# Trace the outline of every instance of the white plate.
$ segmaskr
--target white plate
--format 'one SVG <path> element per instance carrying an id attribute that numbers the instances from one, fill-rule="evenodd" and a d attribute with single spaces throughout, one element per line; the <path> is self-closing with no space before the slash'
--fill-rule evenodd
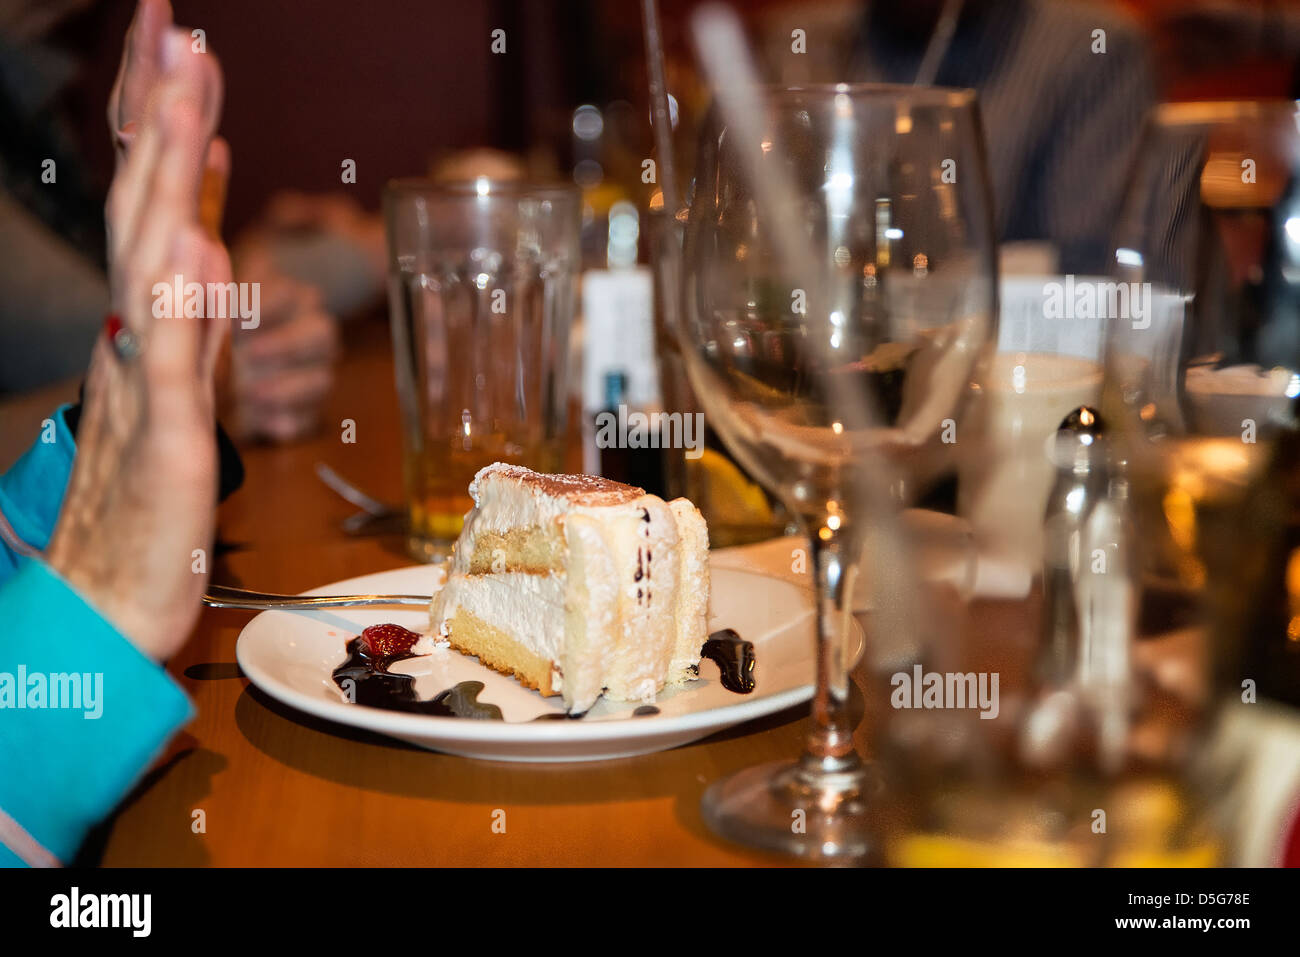
<path id="1" fill-rule="evenodd" d="M 710 630 L 731 627 L 756 646 L 755 691 L 743 696 L 722 688 L 717 666 L 702 659 L 699 679 L 659 695 L 657 716 L 631 717 L 635 705 L 600 699 L 582 720 L 531 722 L 534 717 L 563 710 L 560 697 L 545 698 L 451 648 L 436 649 L 431 655 L 399 662 L 392 670 L 416 675 L 416 693 L 425 700 L 463 680 L 477 680 L 485 684 L 478 700 L 500 706 L 505 721 L 473 720 L 398 712 L 348 703 L 332 678 L 332 671 L 346 659 L 345 643 L 369 625 L 389 621 L 423 633 L 430 629 L 425 611 L 396 608 L 263 612 L 250 621 L 238 638 L 236 658 L 245 675 L 262 691 L 302 712 L 402 739 L 423 747 L 481 759 L 535 762 L 600 760 L 662 751 L 810 699 L 814 672 L 813 605 L 811 593 L 786 581 L 750 572 L 713 567 Z M 431 566 L 414 566 L 330 584 L 306 594 L 422 594 L 434 591 L 436 574 Z"/>

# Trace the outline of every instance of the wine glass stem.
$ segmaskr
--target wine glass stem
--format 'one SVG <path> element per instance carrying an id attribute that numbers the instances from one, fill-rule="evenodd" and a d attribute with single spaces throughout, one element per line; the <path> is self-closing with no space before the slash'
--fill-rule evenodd
<path id="1" fill-rule="evenodd" d="M 817 620 L 816 687 L 812 710 L 813 726 L 808 736 L 803 763 L 806 769 L 815 773 L 837 773 L 855 770 L 862 763 L 855 750 L 848 709 L 849 676 L 844 651 L 850 625 L 853 577 L 859 558 L 853 544 L 858 539 L 844 523 L 834 530 L 824 525 L 811 531 L 812 555 L 814 564 Z"/>

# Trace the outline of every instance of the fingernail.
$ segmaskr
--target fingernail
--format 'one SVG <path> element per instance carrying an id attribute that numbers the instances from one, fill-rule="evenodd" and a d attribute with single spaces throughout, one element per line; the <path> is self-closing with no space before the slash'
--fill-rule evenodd
<path id="1" fill-rule="evenodd" d="M 182 58 L 188 50 L 190 44 L 189 37 L 183 31 L 176 29 L 170 29 L 165 32 L 161 57 L 164 70 L 170 72 L 176 69 Z"/>

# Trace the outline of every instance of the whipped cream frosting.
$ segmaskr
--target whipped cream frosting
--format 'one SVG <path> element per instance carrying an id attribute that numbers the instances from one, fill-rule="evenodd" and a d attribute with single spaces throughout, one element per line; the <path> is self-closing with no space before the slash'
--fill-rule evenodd
<path id="1" fill-rule="evenodd" d="M 519 572 L 506 572 L 497 574 L 466 576 L 456 582 L 454 607 L 463 609 L 483 621 L 505 631 L 535 654 L 557 662 L 563 649 L 564 635 L 565 576 L 561 573 L 542 575 Z M 454 609 L 448 606 L 446 613 L 449 618 Z"/>

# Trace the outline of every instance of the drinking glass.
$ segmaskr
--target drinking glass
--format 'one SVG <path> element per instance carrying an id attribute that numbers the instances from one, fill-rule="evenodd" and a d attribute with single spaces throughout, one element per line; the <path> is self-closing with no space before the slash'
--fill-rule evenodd
<path id="1" fill-rule="evenodd" d="M 791 521 L 780 503 L 772 500 L 728 455 L 706 421 L 700 457 L 688 459 L 681 450 L 666 450 L 663 457 L 663 479 L 666 498 L 683 497 L 693 502 L 707 521 L 711 548 L 730 547 L 756 543 L 786 534 Z M 682 236 L 686 217 L 685 207 L 671 214 L 652 204 L 649 217 L 650 237 L 653 252 L 655 344 L 660 386 L 665 409 L 692 414 L 703 410 L 690 388 L 675 332 Z"/>
<path id="2" fill-rule="evenodd" d="M 580 200 L 576 187 L 479 180 L 456 184 L 435 184 L 417 179 L 390 182 L 383 197 L 389 254 L 389 296 L 396 380 L 403 422 L 404 476 L 409 513 L 408 546 L 414 557 L 431 562 L 448 554 L 472 502 L 466 489 L 477 470 L 499 460 L 550 473 L 561 470 L 568 413 L 568 354 L 577 267 Z"/>
<path id="3" fill-rule="evenodd" d="M 1137 533 L 1142 611 L 1138 640 L 1151 676 L 1182 674 L 1182 681 L 1157 683 L 1163 700 L 1137 716 L 1133 738 L 1147 742 L 1147 759 L 1178 768 L 1194 742 L 1239 722 L 1263 721 L 1263 698 L 1300 703 L 1297 532 L 1295 399 L 1300 393 L 1300 138 L 1295 101 L 1175 103 L 1158 108 L 1148 123 L 1118 230 L 1113 267 L 1119 309 L 1111 314 L 1103 410 L 1125 458 Z M 1267 734 L 1254 724 L 1244 737 L 1259 743 Z M 1221 769 L 1210 794 L 1226 793 Z"/>
<path id="4" fill-rule="evenodd" d="M 714 113 L 704 129 L 684 241 L 679 338 L 690 383 L 713 427 L 742 466 L 798 517 L 812 544 L 817 620 L 816 688 L 805 752 L 796 760 L 751 768 L 713 785 L 703 799 L 704 818 L 717 833 L 740 842 L 821 860 L 869 860 L 881 853 L 878 781 L 854 749 L 847 708 L 854 643 L 848 641 L 855 569 L 876 521 L 910 498 L 955 433 L 961 400 L 968 393 L 973 364 L 990 338 L 996 317 L 996 255 L 983 141 L 973 92 L 899 86 L 840 84 L 765 91 L 757 137 L 743 139 Z M 789 182 L 789 191 L 760 193 L 751 177 L 756 171 Z M 883 560 L 868 578 L 883 581 L 891 562 Z M 899 636 L 877 630 L 870 644 L 890 643 Z M 794 209 L 781 208 L 774 195 L 793 196 Z M 805 256 L 790 256 L 791 240 Z"/>

